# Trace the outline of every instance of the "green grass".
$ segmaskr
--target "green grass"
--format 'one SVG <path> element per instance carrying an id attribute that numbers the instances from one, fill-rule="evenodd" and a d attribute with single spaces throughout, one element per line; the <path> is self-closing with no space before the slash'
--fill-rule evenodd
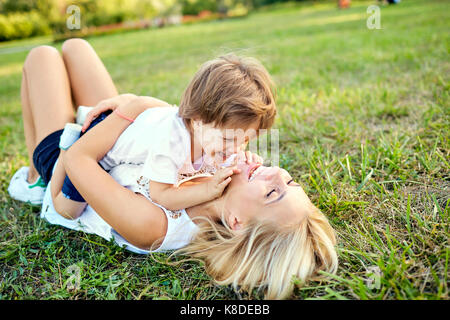
<path id="1" fill-rule="evenodd" d="M 449 4 L 445 1 L 404 0 L 400 5 L 381 8 L 381 30 L 367 30 L 366 25 L 366 8 L 371 2 L 354 2 L 350 10 L 337 10 L 334 4 L 288 4 L 253 13 L 246 18 L 104 36 L 89 39 L 109 70 L 120 92 L 154 96 L 177 105 L 186 85 L 201 64 L 221 53 L 231 51 L 259 58 L 277 82 L 279 115 L 275 127 L 280 129 L 281 164 L 301 183 L 312 199 L 328 217 L 338 234 L 339 271 L 327 281 L 309 283 L 295 292 L 295 299 L 448 299 L 449 225 L 449 73 Z M 20 90 L 21 68 L 29 46 L 48 42 L 47 38 L 0 45 L 0 243 L 0 299 L 162 299 L 234 299 L 240 297 L 230 288 L 215 285 L 205 273 L 201 265 L 193 262 L 172 266 L 124 250 L 98 237 L 50 225 L 38 217 L 39 210 L 10 199 L 6 191 L 10 178 L 17 169 L 28 164 L 21 117 Z M 81 282 L 79 290 L 67 290 L 68 267 L 75 264 L 80 267 Z M 374 267 L 378 268 L 381 277 L 370 276 Z M 373 277 L 373 286 L 367 281 Z"/>

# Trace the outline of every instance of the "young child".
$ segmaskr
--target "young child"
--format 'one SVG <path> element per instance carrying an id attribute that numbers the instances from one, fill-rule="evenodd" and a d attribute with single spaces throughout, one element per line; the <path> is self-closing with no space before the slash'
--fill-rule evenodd
<path id="1" fill-rule="evenodd" d="M 129 119 L 132 123 L 120 136 L 113 147 L 98 163 L 106 170 L 118 177 L 123 175 L 122 185 L 126 186 L 134 183 L 143 176 L 149 180 L 149 194 L 152 200 L 169 210 L 178 210 L 190 207 L 219 197 L 231 180 L 231 176 L 237 169 L 222 167 L 230 156 L 244 149 L 249 140 L 257 137 L 260 129 L 268 129 L 272 126 L 276 112 L 273 81 L 267 71 L 256 59 L 237 57 L 232 53 L 204 63 L 184 92 L 179 107 L 161 107 L 151 108 L 143 112 L 135 119 Z M 54 199 L 55 208 L 66 217 L 76 218 L 84 209 L 85 203 L 81 195 L 73 196 L 73 186 L 70 186 L 70 181 L 67 177 L 62 190 L 63 197 L 59 196 Z M 206 182 L 179 188 L 177 184 L 181 179 L 206 172 L 213 176 Z M 121 117 L 120 107 L 114 112 Z M 125 179 L 125 171 L 131 177 Z"/>

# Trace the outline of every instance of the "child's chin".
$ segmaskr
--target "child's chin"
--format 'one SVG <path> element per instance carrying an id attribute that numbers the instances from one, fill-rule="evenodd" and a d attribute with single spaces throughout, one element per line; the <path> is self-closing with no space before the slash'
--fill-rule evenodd
<path id="1" fill-rule="evenodd" d="M 210 154 L 210 158 L 215 160 L 214 161 L 217 163 L 223 163 L 226 159 L 225 153 L 221 152 L 212 151 Z"/>
<path id="2" fill-rule="evenodd" d="M 243 162 L 239 160 L 236 166 L 237 166 L 237 168 L 241 170 L 242 173 L 248 172 L 248 171 L 250 164 L 247 164 L 245 161 Z"/>

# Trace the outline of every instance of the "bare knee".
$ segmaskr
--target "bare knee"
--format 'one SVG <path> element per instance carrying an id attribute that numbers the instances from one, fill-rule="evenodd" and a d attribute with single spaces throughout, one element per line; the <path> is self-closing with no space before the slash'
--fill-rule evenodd
<path id="1" fill-rule="evenodd" d="M 83 49 L 87 48 L 91 49 L 92 48 L 90 44 L 85 40 L 80 38 L 74 38 L 64 41 L 64 42 L 62 46 L 62 52 L 63 56 L 65 56 L 78 52 Z"/>
<path id="2" fill-rule="evenodd" d="M 57 59 L 61 59 L 61 57 L 57 49 L 51 46 L 45 45 L 41 45 L 30 50 L 30 51 L 27 56 L 24 64 L 24 68 L 27 68 L 31 64 L 38 62 L 38 63 L 42 63 L 46 61 Z"/>

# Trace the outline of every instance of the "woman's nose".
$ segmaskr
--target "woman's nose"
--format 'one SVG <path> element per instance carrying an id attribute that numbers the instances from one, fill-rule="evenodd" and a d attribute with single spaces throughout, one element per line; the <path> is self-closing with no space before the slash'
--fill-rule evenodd
<path id="1" fill-rule="evenodd" d="M 281 171 L 279 167 L 275 166 L 276 167 L 270 167 L 269 169 L 264 172 L 266 181 L 267 180 L 282 180 L 282 178 Z"/>

